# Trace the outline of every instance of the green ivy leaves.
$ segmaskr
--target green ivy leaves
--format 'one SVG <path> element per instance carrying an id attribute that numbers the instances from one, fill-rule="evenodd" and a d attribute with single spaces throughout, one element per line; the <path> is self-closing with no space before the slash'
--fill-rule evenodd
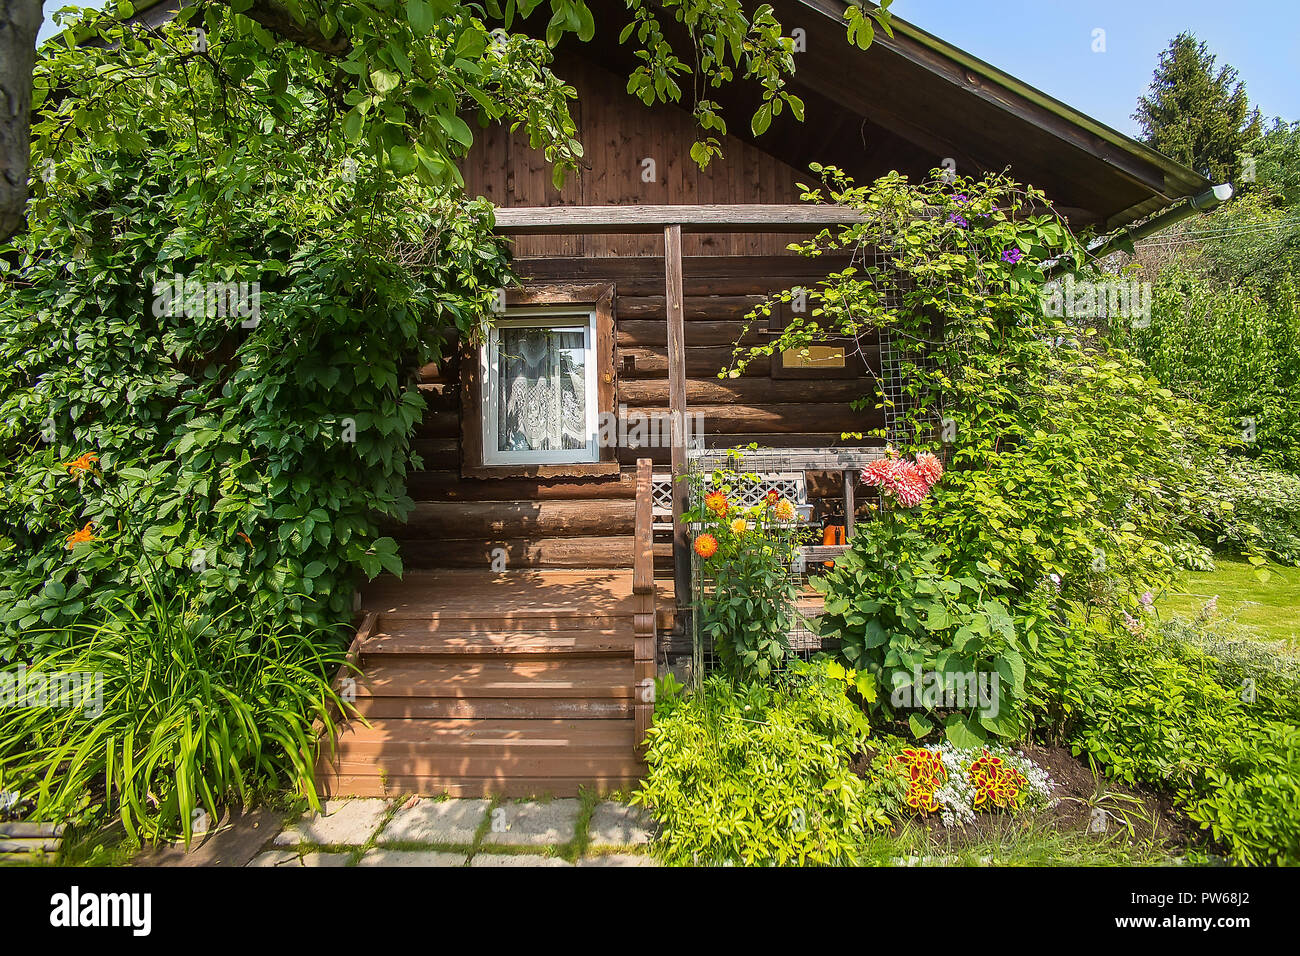
<path id="1" fill-rule="evenodd" d="M 208 65 L 178 57 L 172 44 L 127 36 L 117 49 L 82 46 L 41 61 L 40 81 L 66 90 L 63 99 L 42 109 L 34 126 L 38 159 L 49 149 L 55 175 L 36 185 L 29 230 L 4 256 L 18 266 L 0 278 L 0 657 L 27 656 L 37 638 L 27 636 L 34 625 L 49 625 L 41 642 L 119 602 L 145 612 L 141 575 L 150 565 L 187 612 L 221 619 L 234 629 L 255 624 L 252 595 L 275 597 L 277 622 L 301 632 L 348 621 L 353 590 L 364 575 L 402 572 L 396 544 L 380 527 L 401 521 L 412 504 L 402 489 L 416 458 L 411 438 L 426 405 L 412 381 L 417 367 L 443 353 L 442 336 L 450 325 L 467 335 L 485 313 L 482 296 L 509 281 L 505 253 L 491 233 L 490 207 L 380 173 L 377 163 L 336 136 L 316 57 L 289 46 L 273 58 L 248 47 L 244 28 L 219 9 L 206 10 L 211 55 L 225 67 L 249 66 L 238 111 L 224 108 L 230 91 L 200 80 Z M 178 276 L 196 283 L 260 283 L 260 321 L 245 327 L 238 316 L 154 309 L 154 286 Z M 345 115 L 343 132 L 366 141 L 378 114 L 402 118 L 362 95 Z M 86 451 L 100 455 L 103 478 L 70 479 L 60 464 Z M 411 271 L 394 250 L 436 236 L 429 268 Z M 401 69 L 390 63 L 366 74 L 366 81 L 396 97 L 404 82 Z M 385 157 L 404 172 L 427 157 L 396 138 Z M 98 540 L 69 551 L 63 539 L 90 520 Z M 436 129 L 452 143 L 468 137 L 454 114 Z M 136 154 L 120 149 L 123 129 L 153 146 Z M 103 69 L 128 71 L 123 83 L 103 88 Z M 74 111 L 85 126 L 65 128 Z"/>

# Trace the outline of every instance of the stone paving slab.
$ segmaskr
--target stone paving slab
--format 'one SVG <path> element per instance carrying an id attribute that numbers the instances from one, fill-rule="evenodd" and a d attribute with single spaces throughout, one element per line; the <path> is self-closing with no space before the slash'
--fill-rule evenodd
<path id="1" fill-rule="evenodd" d="M 350 855 L 346 853 L 331 853 L 327 852 L 309 853 L 301 856 L 294 850 L 274 850 L 262 853 L 252 859 L 247 865 L 253 867 L 338 867 L 347 865 Z"/>
<path id="2" fill-rule="evenodd" d="M 374 849 L 364 854 L 357 865 L 365 867 L 461 867 L 467 859 L 467 854 L 460 852 L 420 851 L 401 851 Z"/>
<path id="3" fill-rule="evenodd" d="M 653 857 L 647 855 L 633 854 L 609 854 L 585 857 L 578 860 L 577 866 L 582 867 L 657 867 L 658 864 Z"/>
<path id="4" fill-rule="evenodd" d="M 360 845 L 368 842 L 386 813 L 389 805 L 388 801 L 375 798 L 361 798 L 348 800 L 331 800 L 324 805 L 324 814 L 314 814 L 306 820 L 300 821 L 277 835 L 273 843 L 278 846 L 288 846 L 300 843 L 354 845 Z"/>
<path id="5" fill-rule="evenodd" d="M 649 844 L 651 837 L 651 819 L 642 809 L 608 801 L 600 804 L 594 809 L 588 825 L 589 843 L 593 846 L 624 846 Z"/>
<path id="6" fill-rule="evenodd" d="M 576 799 L 567 798 L 543 802 L 510 803 L 494 809 L 492 813 L 492 824 L 482 840 L 484 845 L 543 846 L 567 843 L 574 839 L 580 804 Z"/>
<path id="7" fill-rule="evenodd" d="M 471 845 L 491 802 L 484 799 L 455 799 L 441 800 L 421 799 L 412 806 L 398 810 L 377 838 L 378 843 L 416 842 Z"/>
<path id="8" fill-rule="evenodd" d="M 470 867 L 569 867 L 573 864 L 561 859 L 530 854 L 478 854 L 471 859 Z"/>

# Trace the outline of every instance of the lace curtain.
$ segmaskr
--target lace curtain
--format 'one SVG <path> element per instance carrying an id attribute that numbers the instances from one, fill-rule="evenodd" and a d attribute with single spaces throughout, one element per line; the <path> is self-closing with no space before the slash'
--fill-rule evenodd
<path id="1" fill-rule="evenodd" d="M 498 451 L 576 450 L 588 447 L 584 335 L 581 330 L 502 327 L 498 333 Z"/>

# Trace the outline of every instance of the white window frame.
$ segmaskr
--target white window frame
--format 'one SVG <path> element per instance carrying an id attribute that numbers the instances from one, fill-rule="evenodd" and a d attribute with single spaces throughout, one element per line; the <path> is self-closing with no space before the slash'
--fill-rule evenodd
<path id="1" fill-rule="evenodd" d="M 509 309 L 493 322 L 480 353 L 480 380 L 483 384 L 481 404 L 482 408 L 483 465 L 535 465 L 589 463 L 599 462 L 598 427 L 599 407 L 597 358 L 595 346 L 597 333 L 597 312 L 593 307 L 573 307 L 546 307 Z M 525 451 L 498 451 L 499 391 L 499 328 L 530 328 L 580 331 L 584 333 L 587 445 L 581 449 Z"/>

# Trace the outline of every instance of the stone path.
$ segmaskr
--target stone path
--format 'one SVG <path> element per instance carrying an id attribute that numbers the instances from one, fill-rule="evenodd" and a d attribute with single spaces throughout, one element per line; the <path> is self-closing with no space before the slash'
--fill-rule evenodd
<path id="1" fill-rule="evenodd" d="M 326 802 L 323 814 L 311 814 L 279 831 L 247 866 L 456 866 L 487 867 L 536 866 L 657 866 L 647 849 L 652 836 L 648 815 L 617 802 L 568 799 L 521 801 L 478 799 L 409 798 L 404 800 L 358 798 Z"/>

